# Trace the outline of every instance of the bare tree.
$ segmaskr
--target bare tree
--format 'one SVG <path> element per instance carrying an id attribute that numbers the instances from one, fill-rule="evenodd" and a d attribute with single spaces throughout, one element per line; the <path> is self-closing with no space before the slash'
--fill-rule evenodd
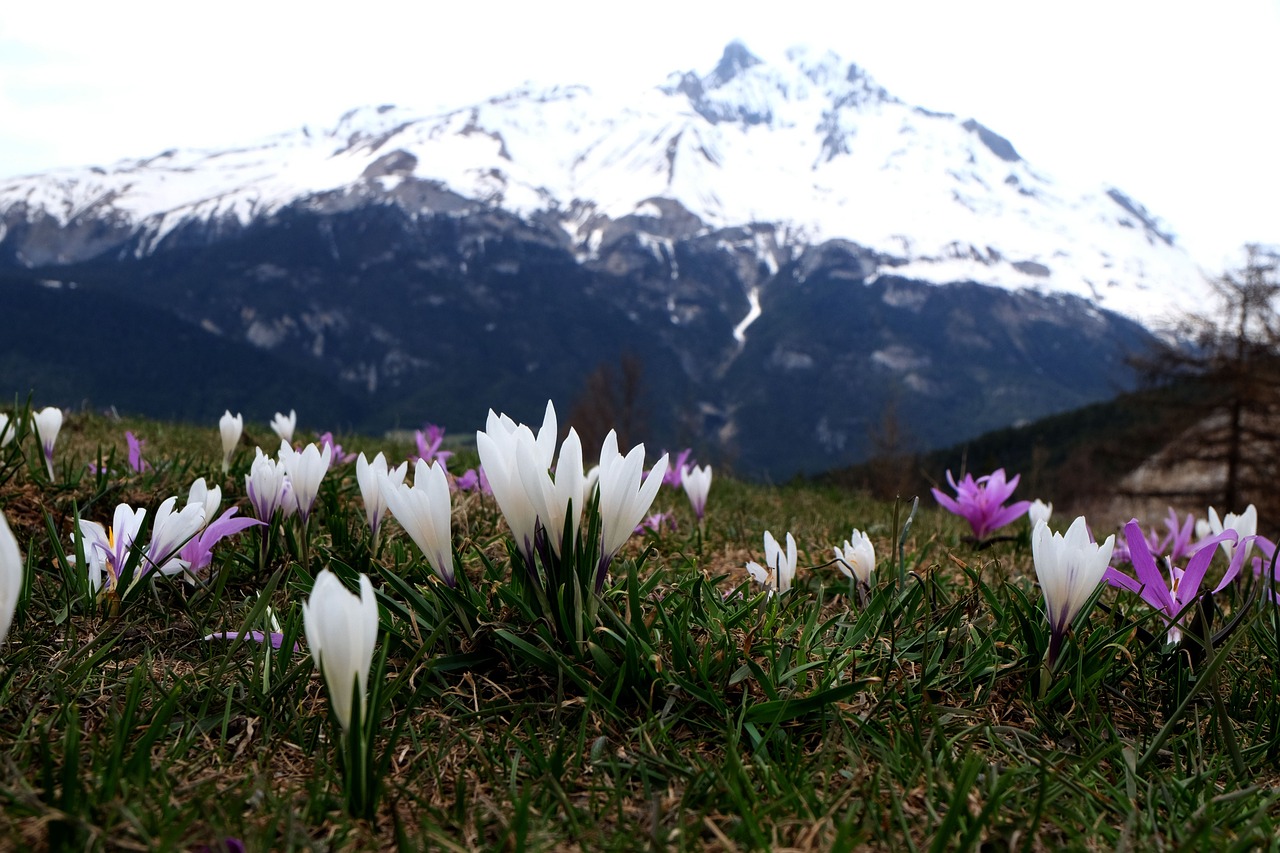
<path id="1" fill-rule="evenodd" d="M 1276 277 L 1278 254 L 1253 245 L 1246 247 L 1246 265 L 1240 270 L 1227 273 L 1213 283 L 1214 303 L 1205 313 L 1188 315 L 1179 322 L 1172 337 L 1136 362 L 1149 383 L 1178 391 L 1169 398 L 1180 408 L 1185 429 L 1128 480 L 1130 494 L 1219 505 L 1233 512 L 1252 502 L 1263 508 L 1280 509 L 1275 486 L 1280 463 L 1280 283 Z"/>
<path id="2" fill-rule="evenodd" d="M 898 396 L 894 393 L 885 402 L 879 422 L 871 424 L 868 429 L 868 440 L 870 455 L 866 463 L 867 485 L 872 495 L 880 499 L 889 500 L 915 493 L 921 490 L 915 486 L 918 477 L 919 457 L 916 451 L 914 438 L 898 413 Z"/>
<path id="3" fill-rule="evenodd" d="M 620 358 L 616 369 L 608 363 L 601 363 L 586 378 L 583 389 L 572 405 L 568 417 L 568 424 L 578 432 L 586 455 L 597 453 L 610 429 L 616 430 L 619 446 L 624 452 L 642 439 L 648 427 L 642 361 L 634 354 L 624 354 Z"/>

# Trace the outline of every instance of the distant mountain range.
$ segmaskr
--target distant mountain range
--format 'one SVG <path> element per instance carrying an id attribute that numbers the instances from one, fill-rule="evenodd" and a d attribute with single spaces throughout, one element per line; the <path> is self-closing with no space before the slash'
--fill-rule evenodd
<path id="1" fill-rule="evenodd" d="M 0 274 L 12 326 L 0 345 L 0 376 L 11 391 L 126 406 L 146 414 L 207 418 L 239 405 L 252 417 L 295 406 L 315 427 L 383 428 L 435 420 L 462 431 L 479 425 L 490 405 L 532 419 L 549 396 L 567 411 L 592 369 L 631 353 L 644 364 L 653 444 L 689 443 L 749 474 L 780 477 L 853 463 L 868 453 L 868 437 L 889 410 L 923 448 L 1111 396 L 1130 382 L 1123 355 L 1149 339 L 1145 324 L 1170 308 L 1197 304 L 1205 287 L 1167 227 L 1117 188 L 1070 189 L 1030 167 L 1010 142 L 978 122 L 903 104 L 854 64 L 797 51 L 782 65 L 765 64 L 734 42 L 708 74 L 683 73 L 625 103 L 578 86 L 511 93 L 463 110 L 421 117 L 389 106 L 351 111 L 330 131 L 303 130 L 228 151 L 170 151 L 148 159 L 0 181 Z"/>

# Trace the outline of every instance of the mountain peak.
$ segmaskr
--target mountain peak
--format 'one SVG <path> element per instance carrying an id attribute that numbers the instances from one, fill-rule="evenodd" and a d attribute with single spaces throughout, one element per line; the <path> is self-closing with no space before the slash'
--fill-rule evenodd
<path id="1" fill-rule="evenodd" d="M 673 73 L 660 89 L 664 94 L 685 96 L 694 110 L 713 123 L 738 123 L 749 126 L 790 120 L 782 115 L 791 112 L 794 104 L 806 101 L 826 103 L 832 109 L 897 102 L 894 98 L 858 65 L 846 62 L 834 52 L 815 53 L 804 47 L 792 47 L 781 62 L 767 62 L 754 54 L 739 40 L 727 44 L 719 61 L 710 73 L 701 76 L 691 71 Z"/>
<path id="2" fill-rule="evenodd" d="M 706 88 L 711 89 L 719 88 L 752 67 L 763 64 L 761 59 L 750 52 L 743 42 L 739 40 L 732 40 L 725 48 L 720 60 L 713 71 L 703 82 Z"/>

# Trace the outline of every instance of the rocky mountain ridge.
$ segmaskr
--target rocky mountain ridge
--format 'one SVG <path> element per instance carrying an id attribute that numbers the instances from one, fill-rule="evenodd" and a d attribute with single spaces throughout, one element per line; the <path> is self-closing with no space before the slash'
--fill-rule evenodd
<path id="1" fill-rule="evenodd" d="M 90 293 L 107 304 L 162 306 L 178 325 L 257 349 L 265 369 L 328 374 L 347 405 L 332 414 L 364 429 L 433 419 L 471 425 L 489 405 L 533 412 L 549 396 L 567 405 L 590 370 L 632 352 L 646 364 L 654 433 L 664 442 L 691 441 L 755 474 L 774 476 L 844 464 L 869 452 L 868 434 L 891 406 L 923 447 L 1111 395 L 1127 381 L 1123 352 L 1148 334 L 1131 318 L 1192 298 L 1194 268 L 1159 221 L 1114 187 L 1079 193 L 1059 186 L 1023 161 L 1012 144 L 979 123 L 901 103 L 854 64 L 797 51 L 784 66 L 770 66 L 734 43 L 708 74 L 680 73 L 628 103 L 605 102 L 583 86 L 510 93 L 467 109 L 426 117 L 389 107 L 351 111 L 331 130 L 294 132 L 232 151 L 171 151 L 146 160 L 0 181 L 0 270 L 73 300 Z"/>

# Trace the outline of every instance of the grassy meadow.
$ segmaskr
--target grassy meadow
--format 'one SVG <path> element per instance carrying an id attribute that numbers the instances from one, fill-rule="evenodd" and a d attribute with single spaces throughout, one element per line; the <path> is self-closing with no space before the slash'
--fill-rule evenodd
<path id="1" fill-rule="evenodd" d="M 264 551 L 257 528 L 221 542 L 199 583 L 157 575 L 122 602 L 94 595 L 70 558 L 76 517 L 109 523 L 117 503 L 153 509 L 203 476 L 248 515 L 245 482 L 256 444 L 271 453 L 280 443 L 265 424 L 249 424 L 226 476 L 216 424 L 173 424 L 75 413 L 62 427 L 51 482 L 33 436 L 0 451 L 0 503 L 26 560 L 27 576 L 17 616 L 0 653 L 0 847 L 23 850 L 1002 850 L 1276 850 L 1280 802 L 1280 615 L 1242 583 L 1220 592 L 1204 616 L 1213 627 L 1167 650 L 1164 626 L 1138 595 L 1107 588 L 1070 638 L 1042 697 L 1040 672 L 1050 638 L 1024 518 L 986 548 L 974 548 L 966 522 L 939 510 L 931 496 L 886 503 L 830 484 L 757 485 L 715 474 L 701 530 L 682 491 L 663 486 L 653 508 L 673 514 L 676 528 L 634 535 L 613 565 L 596 624 L 581 644 L 564 639 L 511 580 L 507 527 L 493 499 L 473 491 L 452 494 L 452 540 L 463 581 L 456 592 L 442 584 L 395 520 L 374 549 L 352 463 L 334 464 L 322 482 L 305 547 L 296 524 L 277 525 Z M 345 807 L 342 740 L 303 634 L 301 606 L 325 566 L 350 585 L 364 572 L 378 591 L 386 699 L 375 749 L 382 786 L 371 820 Z M 769 596 L 747 578 L 746 561 L 763 561 L 763 531 L 795 535 L 801 565 L 790 592 Z M 855 526 L 871 535 L 878 561 L 872 588 L 863 594 L 830 561 Z M 407 459 L 412 443 L 339 435 L 344 450 Z M 279 622 L 282 647 L 204 636 L 265 627 L 268 603 Z M 449 424 L 455 475 L 476 464 L 471 425 Z M 143 438 L 150 470 L 134 473 L 125 463 L 125 429 Z"/>

